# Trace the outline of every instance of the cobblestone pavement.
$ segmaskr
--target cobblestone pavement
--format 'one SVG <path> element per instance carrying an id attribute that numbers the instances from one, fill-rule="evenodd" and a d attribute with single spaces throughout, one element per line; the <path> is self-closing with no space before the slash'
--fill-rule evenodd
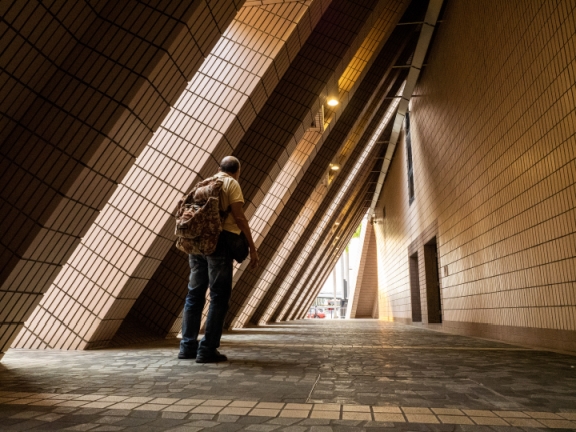
<path id="1" fill-rule="evenodd" d="M 572 430 L 576 429 L 576 356 L 540 351 L 484 340 L 450 335 L 416 327 L 370 320 L 323 321 L 307 320 L 231 332 L 225 335 L 221 349 L 230 359 L 228 363 L 202 365 L 176 358 L 179 341 L 167 340 L 145 345 L 94 351 L 50 351 L 10 350 L 0 364 L 0 431 L 44 430 L 137 431 L 280 431 L 299 432 L 400 430 L 411 431 L 455 431 Z"/>

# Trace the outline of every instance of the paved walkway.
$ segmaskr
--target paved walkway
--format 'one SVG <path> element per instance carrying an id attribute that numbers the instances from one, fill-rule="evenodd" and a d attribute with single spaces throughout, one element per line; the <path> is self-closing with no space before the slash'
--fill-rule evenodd
<path id="1" fill-rule="evenodd" d="M 137 431 L 277 431 L 300 432 L 401 430 L 410 431 L 459 431 L 576 429 L 576 357 L 441 333 L 419 328 L 370 320 L 334 321 L 308 320 L 238 331 L 225 335 L 221 351 L 229 356 L 230 362 L 215 365 L 177 359 L 177 340 L 127 348 L 78 352 L 14 350 L 8 352 L 0 365 L 0 431 L 44 430 Z"/>

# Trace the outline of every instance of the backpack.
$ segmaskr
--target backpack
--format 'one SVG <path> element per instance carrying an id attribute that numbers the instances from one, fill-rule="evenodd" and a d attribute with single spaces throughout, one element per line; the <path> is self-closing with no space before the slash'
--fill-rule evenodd
<path id="1" fill-rule="evenodd" d="M 210 255 L 215 251 L 222 228 L 222 224 L 228 213 L 219 210 L 219 197 L 223 184 L 223 179 L 213 176 L 196 184 L 191 191 L 180 200 L 177 207 L 175 234 L 178 238 L 175 247 L 188 254 L 203 255 Z"/>

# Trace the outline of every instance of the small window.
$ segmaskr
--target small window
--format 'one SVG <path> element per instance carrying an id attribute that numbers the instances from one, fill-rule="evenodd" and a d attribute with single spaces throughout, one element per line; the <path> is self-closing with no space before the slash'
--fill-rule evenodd
<path id="1" fill-rule="evenodd" d="M 405 118 L 405 124 L 404 122 L 405 130 L 406 152 L 407 152 L 408 180 L 409 204 L 413 202 L 415 197 L 414 188 L 414 180 L 413 167 L 412 152 L 411 141 L 409 112 L 407 112 Z"/>

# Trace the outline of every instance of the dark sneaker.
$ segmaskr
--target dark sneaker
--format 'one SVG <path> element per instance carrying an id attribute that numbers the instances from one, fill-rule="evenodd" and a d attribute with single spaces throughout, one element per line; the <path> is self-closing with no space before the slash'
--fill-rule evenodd
<path id="1" fill-rule="evenodd" d="M 178 354 L 178 359 L 196 359 L 197 355 L 197 353 L 195 352 L 191 353 L 187 353 L 180 351 Z"/>
<path id="2" fill-rule="evenodd" d="M 210 353 L 202 353 L 198 355 L 196 359 L 196 363 L 215 363 L 224 362 L 228 360 L 226 356 L 220 353 L 216 350 L 214 352 Z"/>

